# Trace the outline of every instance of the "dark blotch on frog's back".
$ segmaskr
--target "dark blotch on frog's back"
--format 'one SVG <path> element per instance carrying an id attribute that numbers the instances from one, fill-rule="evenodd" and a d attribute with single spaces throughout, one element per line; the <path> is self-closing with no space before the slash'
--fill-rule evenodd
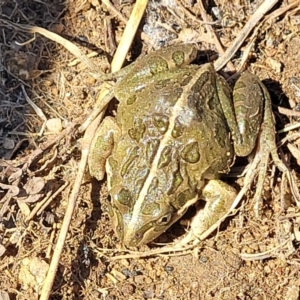
<path id="1" fill-rule="evenodd" d="M 180 122 L 181 116 L 179 116 L 175 118 L 174 125 L 172 132 L 172 134 L 171 132 L 173 138 L 175 138 L 175 139 L 180 137 L 184 133 L 184 129 L 185 129 L 184 125 Z"/>
<path id="2" fill-rule="evenodd" d="M 152 117 L 153 121 L 153 125 L 157 128 L 160 133 L 162 134 L 166 133 L 167 130 L 169 126 L 169 116 L 164 114 L 154 113 Z"/>

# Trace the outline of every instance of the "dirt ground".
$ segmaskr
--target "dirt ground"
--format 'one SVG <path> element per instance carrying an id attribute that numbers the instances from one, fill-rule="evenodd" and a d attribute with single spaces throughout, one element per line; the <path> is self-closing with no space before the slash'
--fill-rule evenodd
<path id="1" fill-rule="evenodd" d="M 75 61 L 75 57 L 62 46 L 41 35 L 34 35 L 4 21 L 9 20 L 15 23 L 40 26 L 60 35 L 77 45 L 86 54 L 96 52 L 91 58 L 101 71 L 108 72 L 111 59 L 122 35 L 125 25 L 118 15 L 104 4 L 95 0 L 76 0 L 72 1 L 2 0 L 0 4 L 1 51 L 0 116 L 0 299 L 38 299 L 53 252 L 77 171 L 81 155 L 80 140 L 83 136 L 76 129 L 91 112 L 101 85 L 83 64 Z M 254 183 L 236 213 L 225 221 L 210 237 L 182 255 L 170 253 L 148 257 L 116 258 L 127 253 L 115 235 L 108 217 L 106 180 L 99 182 L 86 178 L 82 184 L 52 289 L 50 299 L 248 299 L 299 299 L 300 274 L 299 229 L 299 206 L 292 195 L 286 176 L 274 168 L 274 164 L 270 161 L 265 182 L 259 219 L 254 216 L 252 197 L 257 187 Z M 300 107 L 300 4 L 283 11 L 293 0 L 278 1 L 270 13 L 272 17 L 257 24 L 253 44 L 244 68 L 258 75 L 267 87 L 271 95 L 278 133 L 279 155 L 286 161 L 297 190 L 299 185 L 300 141 L 297 127 Z M 201 20 L 200 9 L 197 1 L 152 1 L 128 56 L 128 64 L 142 54 L 164 45 L 188 42 L 196 42 L 204 60 L 214 60 L 219 56 L 216 48 Z M 263 1 L 229 0 L 207 1 L 206 12 L 213 22 L 212 30 L 218 35 L 225 49 L 230 46 L 245 24 Z M 178 222 L 158 239 L 159 243 L 173 241 L 183 235 L 193 211 L 189 211 L 182 222 Z M 128 20 L 132 8 L 132 2 L 115 0 L 111 3 Z M 249 37 L 231 61 L 238 68 L 249 41 Z M 225 178 L 239 189 L 243 184 L 243 178 Z M 154 243 L 138 248 L 140 252 L 162 247 Z M 238 160 L 236 168 L 247 165 L 247 160 Z M 109 107 L 109 113 L 114 114 L 118 110 L 116 105 Z M 140 32 L 147 33 L 147 40 Z M 48 128 L 43 127 L 47 118 Z"/>

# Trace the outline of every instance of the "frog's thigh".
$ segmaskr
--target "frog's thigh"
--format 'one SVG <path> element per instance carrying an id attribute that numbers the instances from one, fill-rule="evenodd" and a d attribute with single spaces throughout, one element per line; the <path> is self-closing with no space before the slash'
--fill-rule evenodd
<path id="1" fill-rule="evenodd" d="M 255 147 L 258 135 L 263 119 L 263 114 L 264 102 L 270 101 L 268 92 L 257 76 L 248 72 L 245 72 L 236 83 L 233 92 L 233 98 L 238 128 L 238 132 L 243 136 L 240 144 L 235 142 L 235 151 L 238 156 L 246 156 L 250 154 Z"/>
<path id="2" fill-rule="evenodd" d="M 210 180 L 204 188 L 202 192 L 202 197 L 206 202 L 204 209 L 200 210 L 196 215 L 192 221 L 191 225 L 191 229 L 194 235 L 198 237 L 228 213 L 231 206 L 237 194 L 236 190 L 234 188 L 220 180 Z"/>
<path id="3" fill-rule="evenodd" d="M 111 155 L 115 142 L 117 141 L 120 134 L 120 129 L 117 125 L 114 118 L 110 117 L 106 117 L 102 122 L 98 128 L 92 141 L 90 150 L 88 158 L 88 162 L 90 174 L 98 180 L 102 180 L 104 176 L 105 172 L 105 165 L 107 158 Z"/>

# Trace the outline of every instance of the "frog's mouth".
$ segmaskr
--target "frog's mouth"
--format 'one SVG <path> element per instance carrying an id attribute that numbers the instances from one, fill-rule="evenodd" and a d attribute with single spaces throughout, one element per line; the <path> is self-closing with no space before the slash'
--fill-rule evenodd
<path id="1" fill-rule="evenodd" d="M 169 195 L 165 193 L 160 193 L 161 197 L 157 198 L 157 194 L 148 194 L 146 199 L 144 201 L 137 203 L 137 201 L 134 202 L 130 192 L 122 187 L 116 186 L 110 191 L 111 203 L 109 213 L 116 234 L 125 246 L 130 247 L 134 247 L 149 243 L 158 237 L 168 229 L 174 223 L 184 215 L 188 208 L 198 201 L 198 193 L 195 191 L 193 192 L 188 189 Z"/>
<path id="2" fill-rule="evenodd" d="M 184 215 L 187 210 L 192 204 L 198 200 L 198 197 L 196 197 L 191 200 L 193 202 L 185 206 L 180 208 L 179 210 L 170 204 L 165 206 L 164 212 L 159 215 L 155 217 L 155 214 L 146 216 L 141 214 L 138 219 L 133 222 L 131 219 L 126 225 L 126 220 L 129 220 L 124 214 L 122 218 L 123 226 L 123 232 L 122 237 L 119 236 L 125 246 L 130 247 L 136 247 L 144 244 L 148 244 L 158 237 L 168 229 L 178 220 Z M 168 208 L 168 210 L 165 209 Z"/>
<path id="3" fill-rule="evenodd" d="M 127 234 L 124 235 L 123 240 L 124 245 L 130 247 L 134 247 L 149 243 L 158 237 L 170 227 L 173 223 L 177 221 L 180 217 L 175 214 L 176 218 L 172 216 L 175 216 L 171 212 L 163 216 L 156 220 L 153 220 L 143 225 L 142 227 L 128 230 Z"/>

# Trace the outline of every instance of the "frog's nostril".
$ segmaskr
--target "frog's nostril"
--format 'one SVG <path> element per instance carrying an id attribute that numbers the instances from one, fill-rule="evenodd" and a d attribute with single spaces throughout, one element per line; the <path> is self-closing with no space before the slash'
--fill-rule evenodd
<path id="1" fill-rule="evenodd" d="M 142 233 L 137 233 L 136 232 L 135 237 L 136 240 L 140 240 L 142 237 Z"/>
<path id="2" fill-rule="evenodd" d="M 161 220 L 162 223 L 166 223 L 168 219 L 167 217 L 163 217 Z"/>
<path id="3" fill-rule="evenodd" d="M 159 225 L 167 225 L 170 221 L 172 215 L 170 214 L 172 213 L 169 213 L 165 215 L 159 220 Z"/>

